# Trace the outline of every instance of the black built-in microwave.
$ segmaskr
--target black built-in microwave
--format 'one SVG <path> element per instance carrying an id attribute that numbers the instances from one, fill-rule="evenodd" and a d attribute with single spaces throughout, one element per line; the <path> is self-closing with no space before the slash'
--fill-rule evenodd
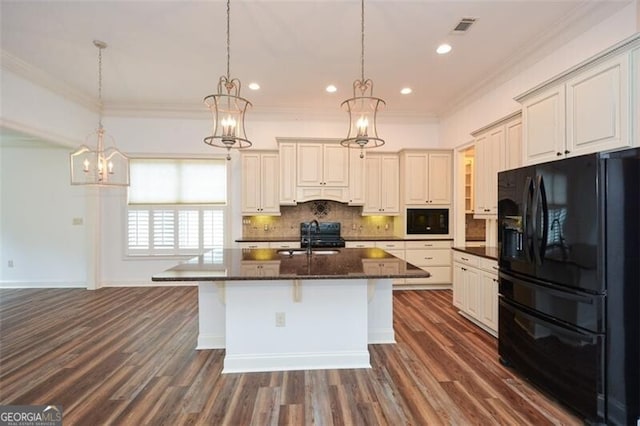
<path id="1" fill-rule="evenodd" d="M 406 235 L 449 235 L 449 209 L 445 208 L 406 208 Z"/>

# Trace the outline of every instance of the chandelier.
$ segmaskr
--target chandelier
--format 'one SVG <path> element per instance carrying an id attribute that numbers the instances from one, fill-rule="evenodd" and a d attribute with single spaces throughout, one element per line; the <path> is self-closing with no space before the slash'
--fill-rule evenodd
<path id="1" fill-rule="evenodd" d="M 379 98 L 373 97 L 373 81 L 364 77 L 364 0 L 361 0 L 361 76 L 360 80 L 355 80 L 353 84 L 353 97 L 342 102 L 341 107 L 344 108 L 349 115 L 349 131 L 347 137 L 341 141 L 341 145 L 347 147 L 355 147 L 361 149 L 360 158 L 364 158 L 364 154 L 363 150 L 367 148 L 376 148 L 385 144 L 384 140 L 378 137 L 377 133 L 376 124 L 377 114 L 380 109 L 386 105 L 385 101 Z"/>
<path id="2" fill-rule="evenodd" d="M 102 92 L 102 52 L 108 45 L 104 42 L 95 39 L 93 43 L 98 49 L 98 95 L 99 117 L 98 129 L 86 139 L 96 139 L 96 148 L 92 149 L 89 145 L 82 145 L 74 152 L 70 154 L 71 185 L 115 186 L 129 186 L 129 159 L 115 147 L 115 142 L 111 136 L 106 134 L 102 124 L 103 109 Z M 111 142 L 109 147 L 105 147 L 105 137 Z"/>
<path id="3" fill-rule="evenodd" d="M 212 135 L 204 138 L 205 143 L 215 147 L 227 149 L 227 160 L 231 160 L 230 149 L 242 149 L 249 148 L 252 144 L 246 137 L 244 126 L 245 112 L 251 104 L 248 100 L 240 96 L 241 83 L 239 79 L 230 79 L 230 0 L 227 0 L 226 43 L 227 54 L 226 58 L 227 64 L 226 75 L 219 78 L 217 93 L 205 97 L 204 102 L 212 113 L 213 123 Z"/>

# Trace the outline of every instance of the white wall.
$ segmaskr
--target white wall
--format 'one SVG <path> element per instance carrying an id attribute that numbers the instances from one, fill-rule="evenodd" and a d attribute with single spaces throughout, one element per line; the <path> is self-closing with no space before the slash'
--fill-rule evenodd
<path id="1" fill-rule="evenodd" d="M 633 2 L 619 12 L 610 17 L 574 39 L 533 65 L 523 69 L 512 78 L 480 97 L 469 101 L 442 119 L 440 128 L 441 144 L 451 148 L 458 146 L 472 139 L 471 132 L 495 121 L 521 108 L 520 104 L 512 99 L 518 95 L 536 86 L 632 35 L 639 30 L 637 17 L 638 9 L 638 2 Z"/>
<path id="2" fill-rule="evenodd" d="M 0 69 L 0 90 L 2 94 L 0 126 L 16 130 L 61 145 L 71 146 L 79 146 L 97 125 L 98 119 L 97 114 L 67 99 L 14 74 L 6 69 Z"/>
<path id="3" fill-rule="evenodd" d="M 73 218 L 85 218 L 85 203 L 84 188 L 72 187 L 69 183 L 68 149 L 50 146 L 39 146 L 28 147 L 0 146 L 0 164 L 1 200 L 2 206 L 0 244 L 3 248 L 0 254 L 0 287 L 86 286 L 85 226 L 72 225 Z M 8 267 L 10 259 L 14 266 Z"/>

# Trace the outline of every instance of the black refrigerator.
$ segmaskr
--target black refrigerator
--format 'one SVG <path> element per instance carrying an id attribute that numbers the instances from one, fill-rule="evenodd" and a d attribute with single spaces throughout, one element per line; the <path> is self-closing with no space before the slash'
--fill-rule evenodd
<path id="1" fill-rule="evenodd" d="M 571 409 L 587 423 L 637 425 L 640 419 L 640 149 L 629 149 L 624 151 L 586 155 L 502 172 L 498 174 L 499 290 L 499 354 L 501 362 Z"/>

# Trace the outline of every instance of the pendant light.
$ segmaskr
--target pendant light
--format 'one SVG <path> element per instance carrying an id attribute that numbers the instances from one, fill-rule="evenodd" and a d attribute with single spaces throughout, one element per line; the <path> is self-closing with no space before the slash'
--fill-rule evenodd
<path id="1" fill-rule="evenodd" d="M 365 79 L 364 68 L 364 0 L 361 0 L 361 80 L 354 80 L 353 87 L 354 97 L 343 101 L 340 107 L 344 108 L 349 115 L 349 131 L 347 137 L 341 141 L 341 145 L 347 147 L 355 147 L 361 149 L 360 158 L 364 158 L 364 149 L 381 147 L 385 143 L 383 139 L 379 138 L 377 134 L 376 121 L 378 111 L 386 105 L 385 101 L 379 98 L 373 97 L 373 81 L 369 79 Z"/>
<path id="2" fill-rule="evenodd" d="M 230 149 L 248 149 L 252 144 L 246 137 L 244 126 L 245 113 L 251 103 L 240 96 L 241 82 L 237 79 L 231 79 L 230 72 L 230 0 L 227 0 L 226 42 L 227 54 L 226 60 L 227 62 L 226 75 L 219 78 L 217 93 L 205 97 L 204 102 L 211 111 L 213 120 L 213 134 L 203 139 L 205 143 L 215 147 L 227 149 L 227 161 L 231 158 Z"/>
<path id="3" fill-rule="evenodd" d="M 102 92 L 102 52 L 108 45 L 104 42 L 95 39 L 93 43 L 98 49 L 98 91 L 99 119 L 98 128 L 88 139 L 96 138 L 96 148 L 92 149 L 87 145 L 82 145 L 74 152 L 70 154 L 71 185 L 112 186 L 129 186 L 129 159 L 115 147 L 115 142 L 111 136 L 107 135 L 102 124 L 103 109 Z M 109 139 L 112 146 L 105 147 L 105 138 Z"/>

